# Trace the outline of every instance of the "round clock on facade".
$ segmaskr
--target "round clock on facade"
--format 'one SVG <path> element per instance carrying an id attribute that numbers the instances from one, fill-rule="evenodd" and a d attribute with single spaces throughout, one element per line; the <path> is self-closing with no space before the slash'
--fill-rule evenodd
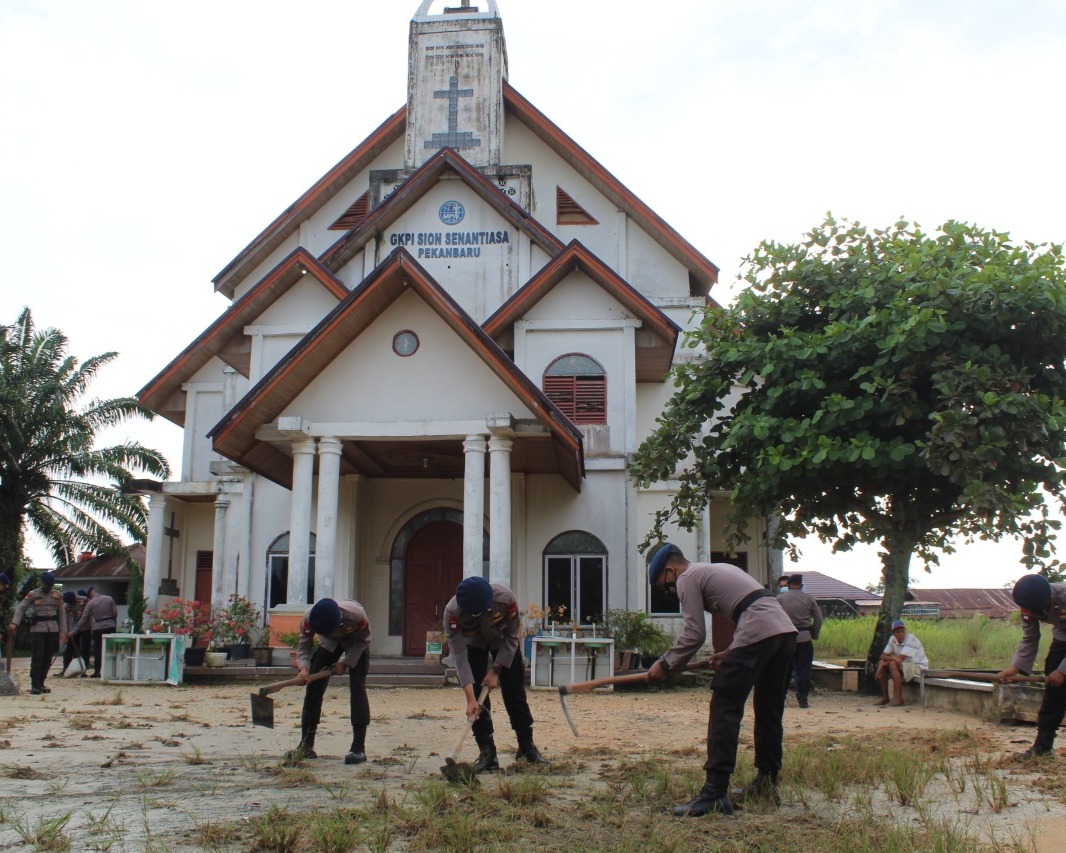
<path id="1" fill-rule="evenodd" d="M 403 357 L 411 356 L 416 352 L 419 346 L 419 340 L 416 334 L 409 330 L 404 330 L 399 332 L 394 336 L 393 343 L 394 352 Z"/>

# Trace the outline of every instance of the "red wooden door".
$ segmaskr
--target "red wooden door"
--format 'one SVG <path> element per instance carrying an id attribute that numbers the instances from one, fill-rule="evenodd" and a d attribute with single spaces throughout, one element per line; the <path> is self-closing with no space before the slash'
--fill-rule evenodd
<path id="1" fill-rule="evenodd" d="M 403 654 L 410 656 L 423 656 L 425 652 L 426 632 L 432 630 L 441 630 L 444 609 L 462 578 L 463 531 L 461 525 L 448 521 L 437 521 L 422 527 L 411 539 L 405 559 L 404 590 L 404 619 Z"/>

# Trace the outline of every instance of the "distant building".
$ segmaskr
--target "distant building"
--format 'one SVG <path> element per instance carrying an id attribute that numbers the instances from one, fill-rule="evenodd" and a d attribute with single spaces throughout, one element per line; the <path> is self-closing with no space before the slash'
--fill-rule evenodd
<path id="1" fill-rule="evenodd" d="M 882 596 L 857 587 L 816 571 L 805 571 L 800 573 L 803 577 L 803 590 L 817 601 L 825 616 L 839 618 L 876 612 L 880 608 Z"/>
<path id="2" fill-rule="evenodd" d="M 945 618 L 969 618 L 973 616 L 985 616 L 989 618 L 1004 618 L 1018 609 L 1013 600 L 1009 589 L 924 589 L 912 590 L 908 595 L 908 607 L 911 599 L 915 599 L 915 604 L 919 604 L 918 599 L 927 606 L 936 607 L 938 616 Z"/>
<path id="3" fill-rule="evenodd" d="M 112 597 L 119 609 L 119 625 L 127 617 L 128 591 L 130 579 L 129 566 L 123 557 L 104 555 L 95 556 L 90 553 L 83 553 L 76 562 L 54 570 L 57 583 L 64 591 L 84 589 L 95 587 L 98 592 Z M 132 558 L 143 570 L 145 563 L 145 548 L 143 544 L 137 543 L 129 547 Z"/>

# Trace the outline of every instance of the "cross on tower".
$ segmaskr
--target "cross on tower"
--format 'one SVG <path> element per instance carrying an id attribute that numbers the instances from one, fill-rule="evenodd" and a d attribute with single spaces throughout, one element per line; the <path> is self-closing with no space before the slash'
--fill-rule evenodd
<path id="1" fill-rule="evenodd" d="M 460 98 L 473 97 L 475 92 L 472 88 L 460 89 L 458 83 L 458 77 L 454 75 L 449 78 L 449 88 L 445 90 L 435 90 L 433 94 L 434 99 L 445 99 L 449 100 L 448 113 L 448 129 L 446 133 L 433 133 L 432 139 L 424 142 L 424 149 L 438 149 L 444 147 L 450 147 L 454 149 L 480 147 L 481 140 L 473 137 L 473 133 L 468 131 L 460 132 L 458 128 L 458 104 Z"/>
<path id="2" fill-rule="evenodd" d="M 172 572 L 174 540 L 180 537 L 180 532 L 175 526 L 175 513 L 171 512 L 170 525 L 163 528 L 163 535 L 169 538 L 168 573 L 166 578 L 161 580 L 159 593 L 165 595 L 177 595 L 178 591 L 178 587 L 176 582 L 172 577 Z"/>

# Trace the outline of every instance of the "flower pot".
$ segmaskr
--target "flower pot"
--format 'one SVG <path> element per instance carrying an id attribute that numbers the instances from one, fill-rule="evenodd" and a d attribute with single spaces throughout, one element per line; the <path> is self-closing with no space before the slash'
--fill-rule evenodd
<path id="1" fill-rule="evenodd" d="M 296 650 L 291 650 L 289 653 L 290 666 L 298 669 L 297 652 Z"/>
<path id="2" fill-rule="evenodd" d="M 186 648 L 184 652 L 184 662 L 186 666 L 203 666 L 205 660 L 206 648 L 193 648 Z"/>
<path id="3" fill-rule="evenodd" d="M 270 647 L 265 646 L 261 647 L 254 647 L 252 650 L 252 655 L 257 666 L 269 666 L 271 663 L 272 655 L 272 651 Z"/>
<path id="4" fill-rule="evenodd" d="M 205 654 L 205 665 L 208 667 L 225 667 L 228 655 L 226 651 L 207 651 Z"/>
<path id="5" fill-rule="evenodd" d="M 248 660 L 251 656 L 251 645 L 247 643 L 229 645 L 229 660 Z"/>

